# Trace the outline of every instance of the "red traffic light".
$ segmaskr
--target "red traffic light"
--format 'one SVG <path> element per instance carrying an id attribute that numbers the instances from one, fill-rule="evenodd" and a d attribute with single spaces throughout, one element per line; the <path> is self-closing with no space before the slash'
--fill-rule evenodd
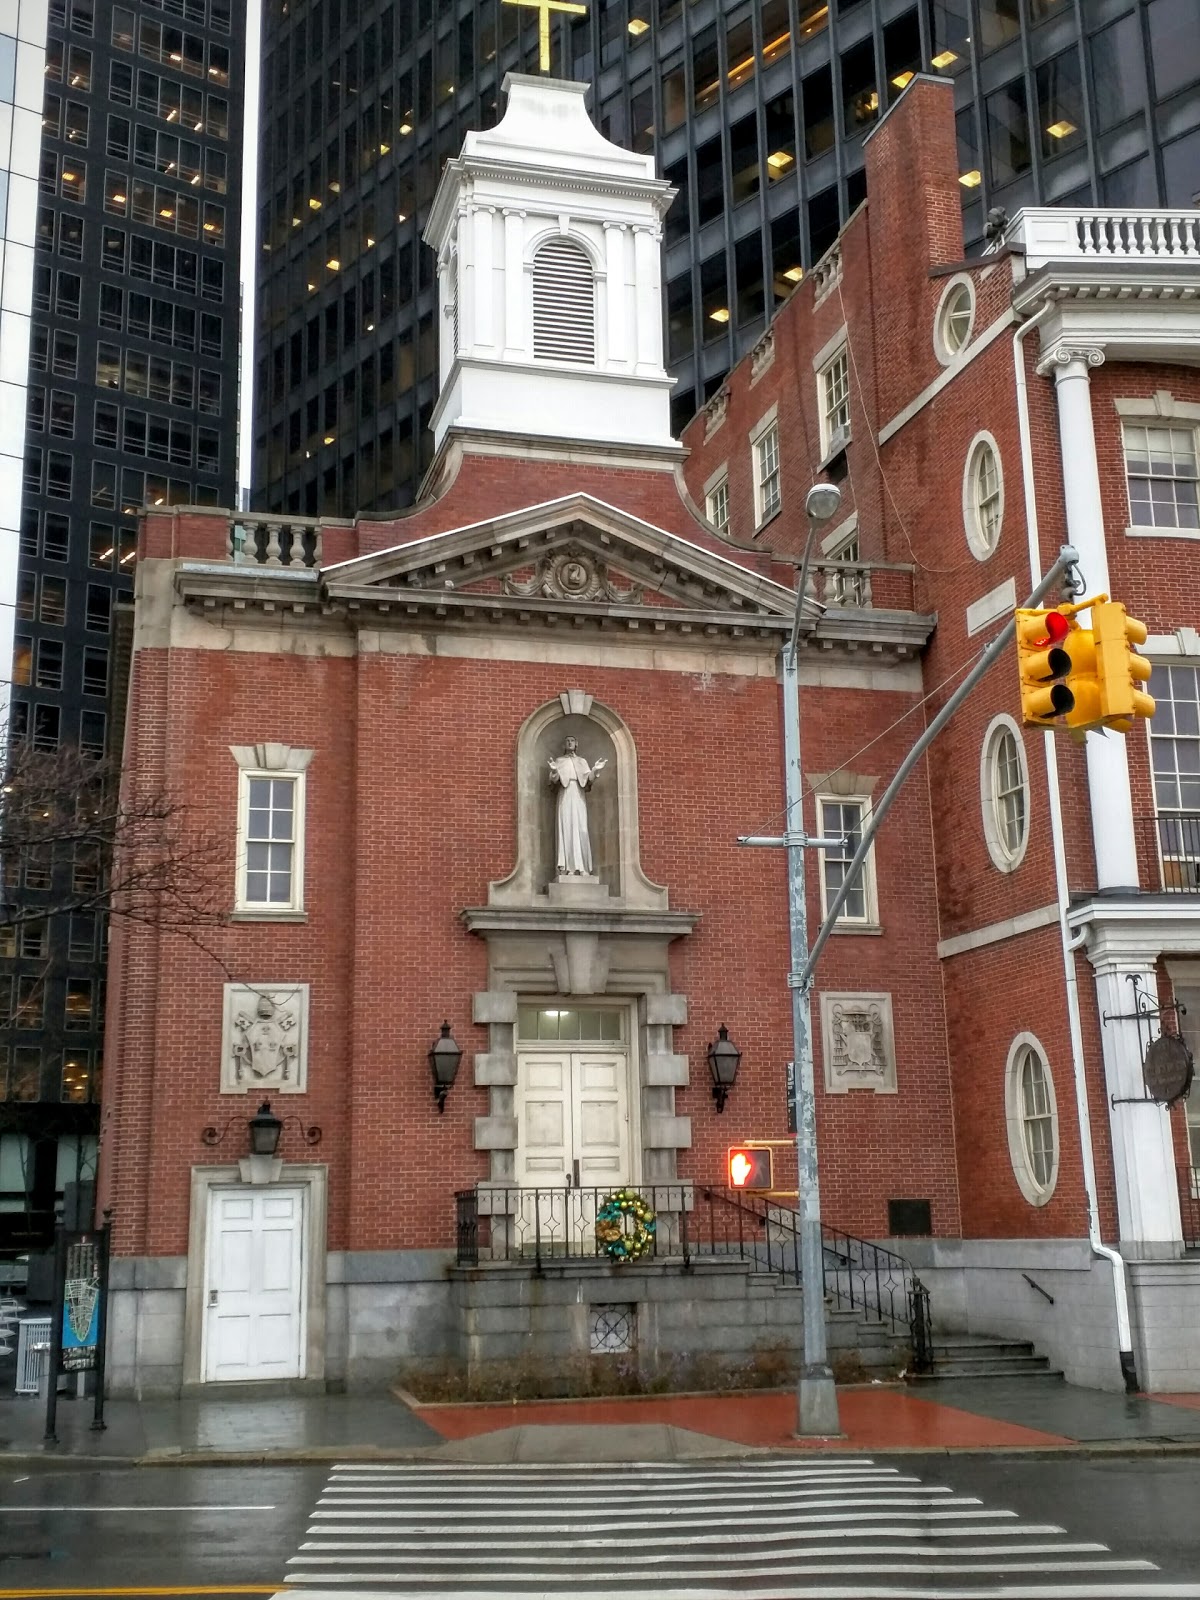
<path id="1" fill-rule="evenodd" d="M 1056 611 L 1048 611 L 1045 616 L 1046 642 L 1053 645 L 1061 644 L 1071 630 L 1070 620 L 1063 613 Z"/>
<path id="2" fill-rule="evenodd" d="M 769 1190 L 773 1188 L 772 1151 L 769 1147 L 741 1146 L 728 1148 L 727 1169 L 729 1185 L 734 1189 Z"/>

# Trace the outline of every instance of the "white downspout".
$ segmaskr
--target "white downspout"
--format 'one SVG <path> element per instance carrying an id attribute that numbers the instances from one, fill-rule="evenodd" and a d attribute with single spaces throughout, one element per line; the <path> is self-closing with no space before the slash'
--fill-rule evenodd
<path id="1" fill-rule="evenodd" d="M 1073 937 L 1068 921 L 1068 890 L 1055 734 L 1047 729 L 1044 739 L 1052 839 L 1075 1093 L 1087 1211 L 1089 1244 L 1094 1253 L 1112 1265 L 1120 1364 L 1127 1392 L 1136 1392 L 1138 1385 L 1134 1359 L 1124 1259 L 1119 1252 L 1101 1242 L 1093 1145 L 1074 954 L 1084 941 L 1083 933 Z M 1023 342 L 1052 308 L 1049 304 L 1013 332 L 1013 354 L 1022 470 L 1031 575 L 1035 583 L 1042 574 Z"/>

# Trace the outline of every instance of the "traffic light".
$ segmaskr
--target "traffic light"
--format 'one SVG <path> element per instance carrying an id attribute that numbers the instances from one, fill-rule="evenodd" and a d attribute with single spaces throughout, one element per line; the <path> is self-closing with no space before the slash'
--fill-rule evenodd
<path id="1" fill-rule="evenodd" d="M 1022 719 L 1026 726 L 1052 727 L 1073 709 L 1075 700 L 1067 681 L 1072 669 L 1071 637 L 1078 630 L 1066 608 L 1056 609 L 1017 609 L 1016 626 Z"/>
<path id="2" fill-rule="evenodd" d="M 1083 743 L 1087 732 L 1101 730 L 1104 726 L 1096 640 L 1092 631 L 1072 623 L 1067 645 L 1071 663 L 1066 682 L 1073 703 L 1064 720 L 1071 737 L 1077 743 Z"/>
<path id="3" fill-rule="evenodd" d="M 1148 632 L 1145 624 L 1128 616 L 1121 602 L 1105 601 L 1092 605 L 1092 631 L 1095 638 L 1100 709 L 1105 726 L 1123 734 L 1131 730 L 1137 717 L 1152 718 L 1156 708 L 1154 699 L 1140 687 L 1150 679 L 1151 666 L 1133 647 L 1145 643 Z"/>
<path id="4" fill-rule="evenodd" d="M 773 1183 L 772 1151 L 770 1147 L 750 1146 L 729 1147 L 727 1165 L 728 1181 L 732 1188 L 750 1190 L 772 1190 Z"/>

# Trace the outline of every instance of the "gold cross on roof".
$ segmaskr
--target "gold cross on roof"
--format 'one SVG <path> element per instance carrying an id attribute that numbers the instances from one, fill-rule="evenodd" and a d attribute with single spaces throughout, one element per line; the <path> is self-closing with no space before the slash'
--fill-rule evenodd
<path id="1" fill-rule="evenodd" d="M 552 12 L 586 15 L 588 6 L 569 0 L 502 0 L 503 3 L 532 7 L 539 10 L 540 69 L 548 74 L 551 70 L 551 52 L 550 17 Z"/>

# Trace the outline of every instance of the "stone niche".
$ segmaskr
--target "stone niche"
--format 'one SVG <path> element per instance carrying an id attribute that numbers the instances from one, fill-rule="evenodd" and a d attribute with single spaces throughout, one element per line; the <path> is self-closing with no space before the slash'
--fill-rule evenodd
<path id="1" fill-rule="evenodd" d="M 519 732 L 515 754 L 517 843 L 516 865 L 508 876 L 489 885 L 488 907 L 541 907 L 557 897 L 556 819 L 559 788 L 551 781 L 550 761 L 563 754 L 568 737 L 577 740 L 577 752 L 592 766 L 600 759 L 607 763 L 587 792 L 586 799 L 595 884 L 571 885 L 573 904 L 585 899 L 600 908 L 663 911 L 668 905 L 667 888 L 651 883 L 641 870 L 638 819 L 638 780 L 635 742 L 622 719 L 583 690 L 566 690 L 531 714 Z"/>

